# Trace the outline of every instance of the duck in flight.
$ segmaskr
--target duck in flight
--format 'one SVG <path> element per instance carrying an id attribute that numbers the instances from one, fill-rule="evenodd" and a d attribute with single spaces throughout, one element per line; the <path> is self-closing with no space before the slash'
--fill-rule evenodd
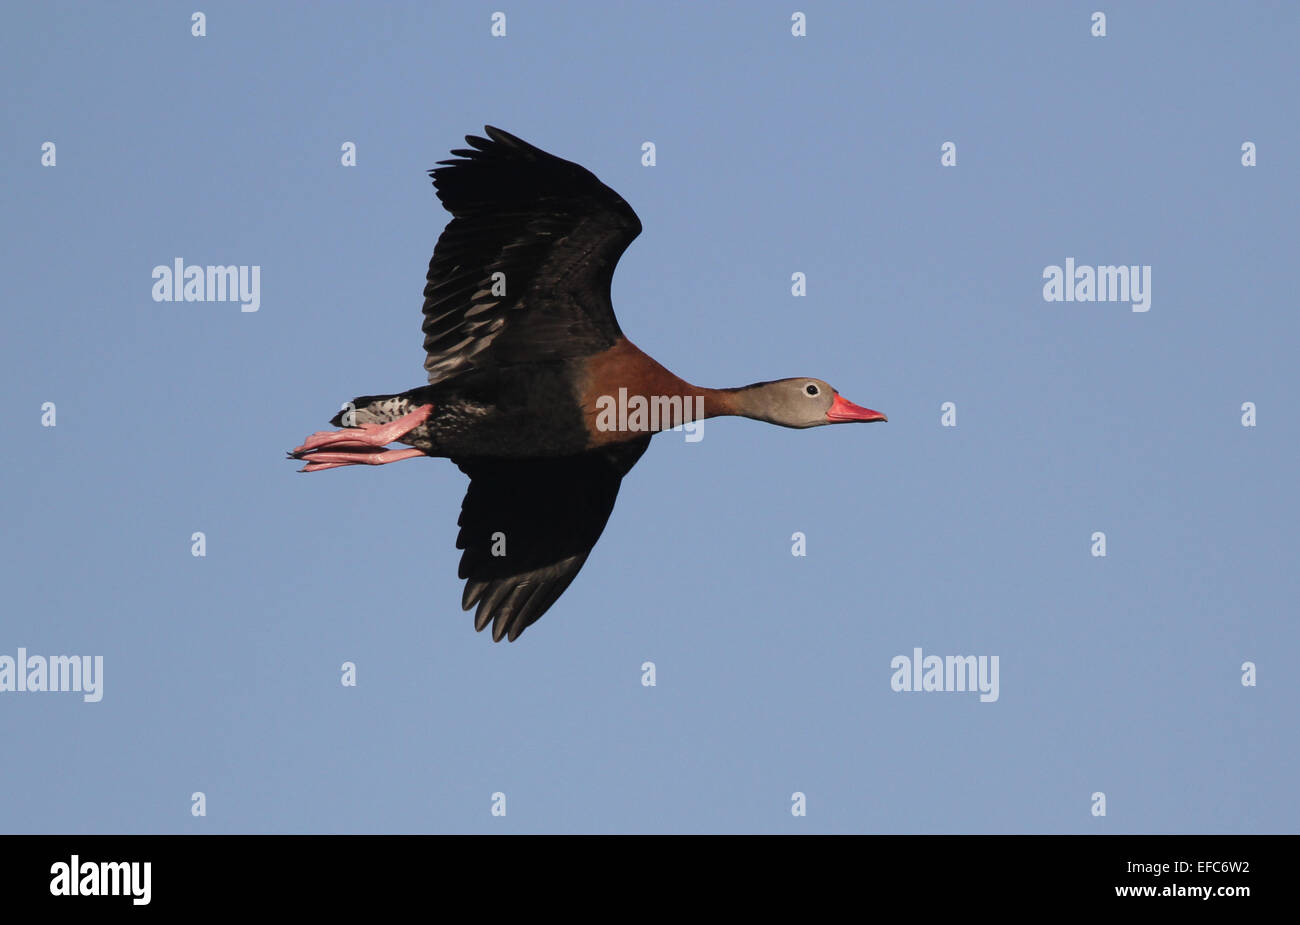
<path id="1" fill-rule="evenodd" d="M 453 217 L 438 240 L 429 267 L 423 305 L 427 384 L 402 393 L 355 397 L 330 423 L 341 430 L 315 432 L 289 454 L 309 472 L 357 464 L 380 465 L 418 456 L 447 457 L 471 478 L 458 521 L 459 577 L 466 580 L 461 607 L 475 609 L 475 630 L 492 625 L 492 639 L 513 641 L 551 607 L 579 572 L 608 520 L 623 478 L 646 450 L 654 433 L 712 416 L 735 415 L 799 429 L 835 423 L 887 421 L 886 415 L 851 403 L 819 378 L 792 378 L 721 390 L 690 385 L 625 339 L 611 305 L 611 280 L 618 259 L 643 228 L 631 206 L 587 170 L 537 148 L 508 133 L 487 125 L 486 137 L 466 136 L 469 145 L 429 172 L 439 199 Z"/>

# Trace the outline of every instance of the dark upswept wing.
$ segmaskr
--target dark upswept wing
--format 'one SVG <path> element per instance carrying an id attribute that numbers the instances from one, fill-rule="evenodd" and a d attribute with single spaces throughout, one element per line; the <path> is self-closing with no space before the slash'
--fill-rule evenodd
<path id="1" fill-rule="evenodd" d="M 431 173 L 438 197 L 453 217 L 437 242 L 428 272 L 423 311 L 428 382 L 434 383 L 470 368 L 584 356 L 610 347 L 621 334 L 610 302 L 610 286 L 616 262 L 643 226 L 629 205 L 585 168 L 549 154 L 501 130 L 486 125 L 487 138 L 465 136 L 472 149 L 457 149 Z M 504 294 L 494 294 L 493 273 L 504 273 Z"/>
<path id="2" fill-rule="evenodd" d="M 481 631 L 491 621 L 493 641 L 514 641 L 524 629 L 542 616 L 575 578 L 600 535 L 613 508 L 621 480 L 643 454 L 650 441 L 649 435 L 574 456 L 523 460 L 499 459 L 452 460 L 471 478 L 458 523 L 461 529 L 455 546 L 464 550 L 458 575 L 467 580 L 461 605 L 467 610 L 477 604 L 474 629 Z M 497 533 L 504 542 L 505 556 L 491 555 Z"/>

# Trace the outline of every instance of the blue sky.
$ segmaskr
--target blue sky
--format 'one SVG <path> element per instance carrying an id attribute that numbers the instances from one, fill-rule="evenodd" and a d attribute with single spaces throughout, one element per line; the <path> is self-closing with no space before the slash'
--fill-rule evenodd
<path id="1" fill-rule="evenodd" d="M 1090 35 L 1093 4 L 509 4 L 504 38 L 489 35 L 494 4 L 203 4 L 207 36 L 191 36 L 191 5 L 14 5 L 2 32 L 5 324 L 0 379 L 9 409 L 3 434 L 0 654 L 102 655 L 103 700 L 68 692 L 0 692 L 0 832 L 1297 832 L 1297 517 L 1295 264 L 1299 9 L 1295 4 L 1105 3 L 1106 37 Z M 487 122 L 588 167 L 632 204 L 646 228 L 618 265 L 613 299 L 626 335 L 686 380 L 715 387 L 807 374 L 890 416 L 889 424 L 794 431 L 741 420 L 710 421 L 699 444 L 663 434 L 628 477 L 605 533 L 571 590 L 514 644 L 493 645 L 460 610 L 455 526 L 466 479 L 445 459 L 299 475 L 282 455 L 353 397 L 422 384 L 421 293 L 430 252 L 447 219 L 423 172 Z M 261 267 L 258 312 L 231 302 L 154 302 L 152 269 L 177 259 Z M 892 658 L 923 653 L 999 657 L 1000 696 L 891 690 Z M 1044 301 L 1043 269 L 1075 264 L 1151 266 L 1151 304 Z M 807 36 L 790 35 L 793 8 L 807 12 Z M 807 296 L 791 296 L 793 272 L 807 274 Z M 340 166 L 340 145 L 352 141 L 358 165 Z M 339 683 L 344 661 L 357 665 L 356 687 Z M 957 426 L 940 426 L 943 402 L 955 403 Z M 940 166 L 943 143 L 956 144 L 957 166 Z"/>

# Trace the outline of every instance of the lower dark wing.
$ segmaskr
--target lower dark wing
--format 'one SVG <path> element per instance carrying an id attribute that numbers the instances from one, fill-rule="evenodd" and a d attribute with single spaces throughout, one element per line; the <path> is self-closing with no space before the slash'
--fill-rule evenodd
<path id="1" fill-rule="evenodd" d="M 493 641 L 515 640 L 522 631 L 542 616 L 573 581 L 602 532 L 612 510 L 622 479 L 648 447 L 649 436 L 569 457 L 521 460 L 495 459 L 452 460 L 472 479 L 462 504 L 456 547 L 463 550 L 458 576 L 467 580 L 461 605 L 467 610 L 476 605 L 475 629 L 481 631 L 491 622 Z"/>

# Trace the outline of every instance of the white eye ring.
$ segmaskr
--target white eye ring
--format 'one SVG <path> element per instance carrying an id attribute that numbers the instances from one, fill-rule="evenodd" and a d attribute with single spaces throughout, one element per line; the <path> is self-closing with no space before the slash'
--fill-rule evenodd
<path id="1" fill-rule="evenodd" d="M 820 394 L 820 391 L 817 385 L 813 383 L 808 383 L 805 388 L 805 393 L 809 396 L 816 396 Z"/>

